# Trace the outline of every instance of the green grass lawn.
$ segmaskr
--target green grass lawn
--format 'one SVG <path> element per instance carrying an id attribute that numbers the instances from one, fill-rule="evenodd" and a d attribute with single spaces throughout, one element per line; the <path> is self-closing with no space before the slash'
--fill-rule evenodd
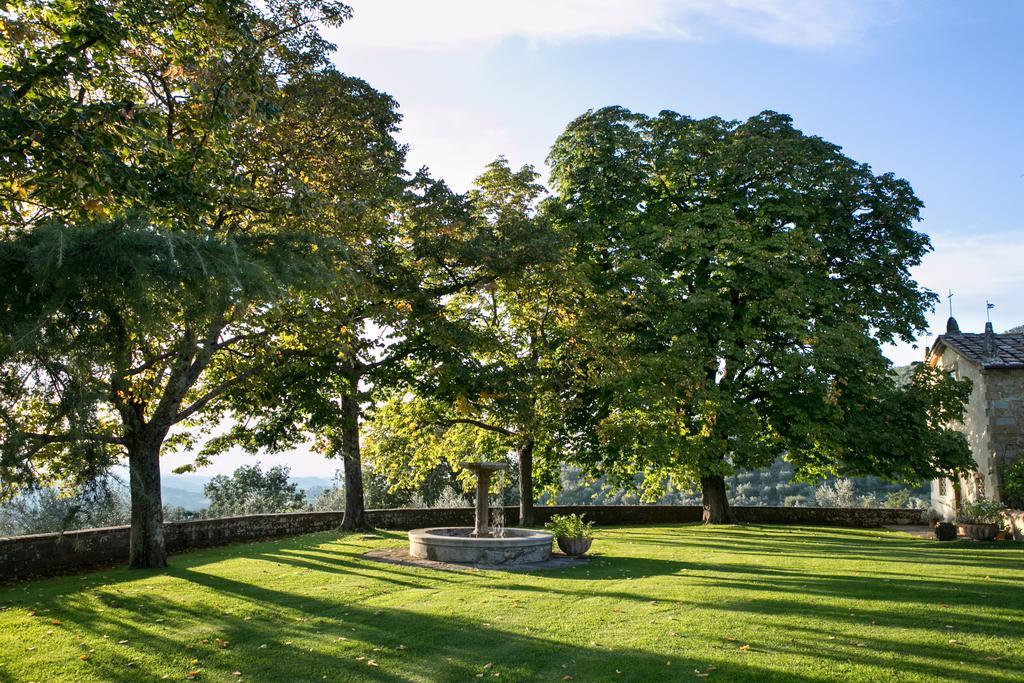
<path id="1" fill-rule="evenodd" d="M 533 573 L 449 572 L 382 564 L 361 558 L 367 549 L 403 544 L 404 533 L 373 539 L 327 533 L 199 551 L 171 557 L 172 567 L 163 574 L 111 569 L 0 587 L 0 681 L 131 681 L 152 680 L 247 681 L 674 680 L 1024 680 L 1024 553 L 1019 544 L 934 543 L 895 532 L 787 527 L 706 527 L 694 526 L 611 527 L 600 532 L 589 565 Z"/>

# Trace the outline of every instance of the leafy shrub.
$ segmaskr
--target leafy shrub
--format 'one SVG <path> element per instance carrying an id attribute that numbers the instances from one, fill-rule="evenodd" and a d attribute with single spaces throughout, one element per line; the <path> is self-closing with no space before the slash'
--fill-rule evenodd
<path id="1" fill-rule="evenodd" d="M 242 465 L 231 476 L 221 475 L 213 477 L 204 487 L 204 495 L 212 501 L 207 512 L 207 517 L 287 512 L 301 510 L 306 507 L 305 493 L 299 490 L 297 484 L 289 481 L 289 467 L 277 466 L 265 471 L 261 470 L 258 462 L 252 466 Z"/>
<path id="2" fill-rule="evenodd" d="M 345 490 L 343 486 L 331 486 L 333 487 L 321 491 L 310 506 L 313 511 L 344 511 L 345 507 Z"/>
<path id="3" fill-rule="evenodd" d="M 1008 466 L 1003 473 L 1003 488 L 1002 493 L 1004 502 L 1011 508 L 1018 509 L 1024 508 L 1024 454 L 1020 454 L 1015 462 Z"/>
<path id="4" fill-rule="evenodd" d="M 843 478 L 831 483 L 825 482 L 814 491 L 814 497 L 816 504 L 820 507 L 828 507 L 847 508 L 854 507 L 857 496 L 855 484 L 849 479 Z"/>
<path id="5" fill-rule="evenodd" d="M 590 538 L 594 536 L 593 522 L 585 522 L 582 516 L 574 513 L 569 515 L 553 515 L 550 521 L 545 525 L 545 529 L 551 533 L 557 538 Z"/>
<path id="6" fill-rule="evenodd" d="M 961 503 L 957 515 L 957 522 L 965 524 L 997 524 L 1002 525 L 1002 516 L 1005 508 L 1001 503 L 987 498 L 981 498 L 973 502 Z"/>

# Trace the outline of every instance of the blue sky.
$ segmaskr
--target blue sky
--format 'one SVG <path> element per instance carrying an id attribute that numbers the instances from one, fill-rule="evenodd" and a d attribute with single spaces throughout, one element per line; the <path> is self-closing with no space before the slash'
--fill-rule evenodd
<path id="1" fill-rule="evenodd" d="M 1024 322 L 1024 2 L 941 2 L 882 0 L 520 0 L 511 3 L 476 0 L 351 0 L 355 18 L 328 34 L 338 46 L 337 66 L 397 98 L 404 116 L 402 139 L 410 145 L 410 166 L 426 165 L 457 188 L 466 189 L 486 163 L 503 154 L 514 164 L 531 163 L 541 170 L 550 144 L 572 118 L 591 108 L 615 104 L 650 114 L 668 108 L 693 116 L 747 117 L 767 108 L 792 115 L 798 127 L 842 146 L 849 156 L 908 179 L 926 206 L 919 229 L 931 235 L 935 248 L 914 275 L 932 291 L 954 290 L 954 311 L 964 331 L 980 331 L 985 323 L 985 299 L 996 304 L 991 316 L 998 331 Z M 330 474 L 336 465 L 303 453 L 263 458 L 263 463 L 290 463 L 295 475 Z M 902 346 L 888 350 L 895 363 L 921 359 L 922 349 Z M 232 470 L 243 458 L 230 455 L 203 473 Z M 945 303 L 930 318 L 933 333 L 945 325 Z"/>

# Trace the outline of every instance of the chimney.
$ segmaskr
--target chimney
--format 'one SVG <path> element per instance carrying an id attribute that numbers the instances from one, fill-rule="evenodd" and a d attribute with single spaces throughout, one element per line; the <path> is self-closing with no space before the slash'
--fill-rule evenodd
<path id="1" fill-rule="evenodd" d="M 996 356 L 996 341 L 993 326 L 991 322 L 987 322 L 985 327 L 984 338 L 984 356 L 989 359 L 994 359 Z"/>

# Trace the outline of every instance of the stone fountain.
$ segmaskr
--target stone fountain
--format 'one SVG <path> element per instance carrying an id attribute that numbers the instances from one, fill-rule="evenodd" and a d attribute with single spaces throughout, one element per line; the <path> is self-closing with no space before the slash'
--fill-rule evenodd
<path id="1" fill-rule="evenodd" d="M 442 562 L 466 564 L 495 565 L 525 564 L 548 561 L 551 557 L 552 535 L 544 532 L 518 528 L 492 529 L 490 525 L 488 499 L 489 485 L 492 474 L 506 468 L 506 463 L 488 462 L 461 462 L 461 466 L 475 473 L 477 477 L 475 515 L 475 527 L 444 527 L 417 529 L 409 532 L 409 553 L 412 557 Z"/>

